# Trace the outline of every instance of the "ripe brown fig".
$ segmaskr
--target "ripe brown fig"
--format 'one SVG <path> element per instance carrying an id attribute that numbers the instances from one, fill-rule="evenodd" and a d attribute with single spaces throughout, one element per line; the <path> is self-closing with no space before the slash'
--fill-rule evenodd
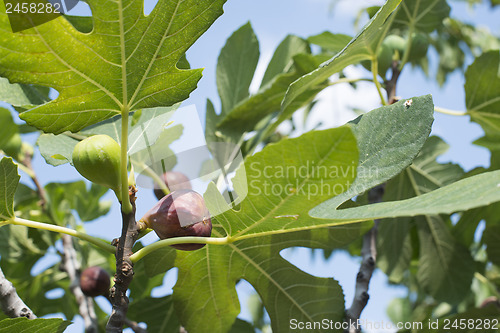
<path id="1" fill-rule="evenodd" d="M 109 291 L 110 287 L 110 276 L 103 268 L 96 266 L 86 268 L 81 274 L 80 279 L 80 286 L 82 291 L 85 295 L 90 297 L 94 297 L 102 295 L 107 295 Z"/>
<path id="2" fill-rule="evenodd" d="M 205 237 L 210 237 L 212 228 L 211 218 L 202 196 L 196 192 L 191 190 L 177 190 L 165 196 L 143 216 L 141 220 L 150 228 L 154 230 L 161 240 L 174 237 L 192 236 Z M 191 251 L 202 248 L 204 244 L 187 243 L 189 244 L 180 244 L 172 245 L 175 249 Z"/>
<path id="3" fill-rule="evenodd" d="M 488 296 L 490 297 L 485 298 L 482 303 L 481 302 L 480 308 L 484 308 L 489 306 L 492 304 L 496 306 L 498 308 L 500 308 L 500 301 L 497 297 L 493 296 Z"/>
<path id="4" fill-rule="evenodd" d="M 190 190 L 192 189 L 190 181 L 188 177 L 182 173 L 177 171 L 167 171 L 161 176 L 164 182 L 168 189 L 172 192 L 178 190 Z M 158 200 L 162 199 L 166 195 L 161 188 L 155 188 L 154 193 Z"/>

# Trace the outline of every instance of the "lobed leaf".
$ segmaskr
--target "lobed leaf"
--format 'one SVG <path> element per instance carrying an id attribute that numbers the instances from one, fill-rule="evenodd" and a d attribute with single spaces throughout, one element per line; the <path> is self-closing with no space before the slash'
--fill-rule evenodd
<path id="1" fill-rule="evenodd" d="M 19 333 L 30 333 L 34 332 L 41 333 L 62 333 L 71 323 L 70 321 L 66 321 L 62 319 L 43 319 L 39 318 L 30 320 L 26 318 L 11 318 L 0 321 L 0 333 L 10 333 L 14 332 Z"/>
<path id="2" fill-rule="evenodd" d="M 465 74 L 465 88 L 467 113 L 471 116 L 471 120 L 481 125 L 487 138 L 491 141 L 497 141 L 500 137 L 500 97 L 497 95 L 500 88 L 500 77 L 499 73 L 500 63 L 500 54 L 498 50 L 485 53 L 479 57 L 470 65 Z"/>
<path id="3" fill-rule="evenodd" d="M 13 162 L 11 158 L 4 157 L 0 162 L 0 227 L 3 221 L 9 220 L 10 218 L 14 217 L 14 207 L 13 209 L 14 197 L 18 185 L 20 177 L 17 171 L 17 166 Z"/>
<path id="4" fill-rule="evenodd" d="M 358 221 L 406 216 L 449 214 L 460 211 L 465 211 L 473 208 L 485 206 L 500 200 L 500 171 L 492 171 L 464 179 L 454 183 L 425 194 L 409 199 L 392 202 L 386 202 L 353 208 L 343 209 L 339 210 L 334 207 L 327 204 L 323 204 L 315 208 L 310 212 L 313 217 L 319 218 Z"/>
<path id="5" fill-rule="evenodd" d="M 217 87 L 219 95 L 221 99 L 221 114 L 224 115 L 232 109 L 237 103 L 246 98 L 249 94 L 249 89 L 259 57 L 259 43 L 253 31 L 251 24 L 248 22 L 233 33 L 228 39 L 221 51 L 218 60 L 216 73 Z"/>
<path id="6" fill-rule="evenodd" d="M 88 4 L 92 12 L 93 28 L 90 33 L 81 33 L 64 16 L 19 33 L 11 33 L 4 7 L 0 6 L 0 75 L 6 77 L 13 83 L 31 83 L 56 89 L 59 93 L 58 98 L 21 114 L 21 118 L 43 131 L 58 134 L 68 130 L 74 132 L 123 112 L 172 105 L 188 97 L 201 77 L 201 69 L 179 70 L 176 65 L 186 51 L 221 14 L 225 0 L 205 1 L 174 1 L 160 0 L 149 15 L 144 15 L 142 0 L 128 0 L 110 1 L 88 0 Z M 78 56 L 73 51 L 78 49 Z"/>
<path id="7" fill-rule="evenodd" d="M 430 137 L 412 164 L 399 175 L 387 183 L 384 196 L 384 201 L 392 201 L 410 198 L 433 190 L 452 183 L 461 178 L 464 172 L 458 165 L 450 164 L 440 164 L 436 162 L 437 157 L 446 152 L 449 146 L 437 137 Z M 378 252 L 377 263 L 389 276 L 392 282 L 400 283 L 404 273 L 409 266 L 412 256 L 412 244 L 410 240 L 410 230 L 414 225 L 415 219 L 424 226 L 426 218 L 413 219 L 408 217 L 385 220 L 379 225 L 377 241 L 378 245 Z M 428 251 L 436 250 L 436 247 L 459 247 L 455 240 L 449 234 L 448 230 L 444 230 L 444 234 L 429 235 L 434 239 L 434 247 L 419 247 L 422 255 Z M 427 222 L 435 224 L 445 224 L 442 218 L 434 217 Z M 426 286 L 437 284 L 435 276 L 423 283 Z M 463 260 L 473 267 L 471 255 L 464 255 Z M 439 258 L 442 260 L 439 271 L 448 266 L 446 258 Z M 465 295 L 464 289 L 460 292 L 451 292 L 457 295 Z M 459 266 L 450 263 L 449 268 L 452 269 Z M 469 290 L 469 283 L 464 288 Z M 450 276 L 456 275 L 450 272 Z"/>
<path id="8" fill-rule="evenodd" d="M 445 0 L 414 0 L 412 1 L 403 1 L 394 20 L 393 27 L 395 28 L 410 27 L 413 29 L 428 33 L 430 33 L 437 29 L 442 28 L 444 19 L 449 16 L 450 8 Z"/>
<path id="9" fill-rule="evenodd" d="M 211 329 L 227 332 L 239 311 L 235 285 L 239 279 L 245 279 L 254 286 L 271 318 L 273 331 L 288 331 L 290 317 L 308 321 L 312 319 L 320 320 L 324 318 L 341 321 L 344 314 L 343 294 L 335 280 L 312 277 L 279 257 L 279 250 L 295 246 L 302 246 L 330 250 L 347 244 L 359 236 L 364 226 L 355 224 L 323 228 L 340 222 L 335 220 L 322 220 L 309 217 L 307 213 L 313 206 L 334 194 L 326 190 L 353 179 L 359 149 L 360 164 L 357 169 L 380 166 L 382 172 L 374 179 L 370 178 L 370 173 L 358 174 L 360 188 L 373 186 L 401 172 L 417 154 L 429 133 L 432 121 L 433 105 L 429 95 L 414 99 L 409 109 L 403 103 L 381 108 L 364 115 L 347 127 L 307 133 L 298 138 L 285 140 L 267 146 L 260 152 L 246 159 L 245 164 L 246 176 L 241 167 L 233 180 L 234 190 L 240 194 L 248 183 L 248 195 L 236 210 L 228 209 L 226 201 L 212 184 L 204 195 L 212 217 L 214 237 L 229 236 L 233 242 L 226 246 L 206 245 L 203 249 L 187 253 L 178 250 L 174 265 L 179 268 L 179 278 L 174 290 L 174 300 L 179 312 L 181 322 L 189 330 L 204 332 L 210 330 L 206 326 L 207 320 L 211 320 Z M 145 257 L 144 262 L 150 273 L 161 273 L 162 258 L 171 258 L 170 249 L 161 249 Z M 313 173 L 316 167 L 320 171 L 324 168 L 350 170 L 343 177 Z M 263 190 L 272 187 L 291 190 L 278 193 L 268 193 Z M 288 169 L 303 169 L 302 176 L 284 173 Z M 321 182 L 325 185 L 319 194 L 312 191 Z M 382 136 L 373 136 L 373 128 L 380 129 Z M 284 174 L 275 174 L 281 167 Z M 170 268 L 170 262 L 165 262 L 166 269 Z M 386 160 L 395 151 L 394 158 Z"/>
<path id="10" fill-rule="evenodd" d="M 291 84 L 282 102 L 282 112 L 286 113 L 291 103 L 303 93 L 318 84 L 326 80 L 332 75 L 339 72 L 349 65 L 357 63 L 363 60 L 368 60 L 376 56 L 378 47 L 385 36 L 390 26 L 386 22 L 402 0 L 388 0 L 364 28 L 360 31 L 343 50 L 315 70 L 303 76 Z"/>
<path id="11" fill-rule="evenodd" d="M 149 332 L 175 333 L 179 332 L 180 325 L 176 315 L 171 296 L 170 295 L 159 298 L 146 297 L 135 300 L 131 303 L 127 313 L 128 317 L 137 322 L 143 322 L 147 323 Z"/>

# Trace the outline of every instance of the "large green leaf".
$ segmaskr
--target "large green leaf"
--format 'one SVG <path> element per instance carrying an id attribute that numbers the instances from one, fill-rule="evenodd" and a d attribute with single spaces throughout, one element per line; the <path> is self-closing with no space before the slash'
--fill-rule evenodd
<path id="1" fill-rule="evenodd" d="M 273 331 L 278 332 L 288 331 L 290 318 L 295 318 L 300 321 L 320 321 L 326 317 L 334 321 L 341 321 L 344 314 L 344 296 L 338 283 L 332 279 L 314 277 L 302 271 L 279 256 L 279 250 L 293 246 L 319 247 L 329 249 L 344 245 L 359 236 L 359 230 L 347 228 L 331 228 L 329 232 L 323 230 L 305 231 L 287 235 L 278 235 L 244 240 L 225 246 L 208 245 L 202 250 L 191 252 L 178 252 L 176 262 L 179 269 L 179 277 L 174 288 L 174 302 L 182 323 L 190 332 L 227 332 L 240 310 L 235 287 L 238 280 L 243 279 L 251 283 L 259 294 L 269 314 Z M 318 329 L 313 332 L 325 332 L 327 331 Z"/>
<path id="2" fill-rule="evenodd" d="M 93 30 L 89 33 L 80 33 L 65 18 L 61 17 L 21 33 L 11 33 L 5 9 L 0 6 L 0 74 L 15 83 L 32 83 L 57 89 L 60 95 L 53 101 L 21 114 L 21 118 L 44 131 L 57 134 L 69 130 L 74 132 L 123 112 L 146 108 L 171 105 L 186 98 L 195 87 L 201 76 L 201 70 L 180 70 L 175 66 L 185 52 L 222 12 L 222 6 L 225 0 L 205 1 L 174 1 L 160 0 L 150 14 L 145 17 L 142 0 L 130 0 L 108 1 L 89 0 L 88 4 L 92 10 L 93 20 Z"/>
<path id="3" fill-rule="evenodd" d="M 414 0 L 410 1 L 403 1 L 394 21 L 394 28 L 408 27 L 428 33 L 440 28 L 443 26 L 443 20 L 449 16 L 450 8 L 445 0 Z"/>
<path id="4" fill-rule="evenodd" d="M 99 199 L 109 190 L 103 186 L 92 184 L 89 190 L 84 180 L 70 183 L 48 183 L 45 187 L 49 200 L 47 209 L 51 212 L 51 216 L 54 222 L 60 225 L 66 225 L 68 222 L 68 217 L 72 215 L 72 211 L 76 210 L 79 216 L 82 221 L 90 221 L 107 214 L 111 206 L 111 202 L 107 201 L 104 202 Z"/>
<path id="5" fill-rule="evenodd" d="M 254 130 L 257 124 L 268 115 L 279 111 L 283 97 L 289 86 L 293 82 L 301 75 L 295 71 L 290 73 L 284 73 L 279 75 L 266 86 L 253 95 L 236 106 L 219 124 L 218 129 L 223 131 L 223 133 L 230 132 L 235 132 L 240 135 L 244 132 Z M 308 90 L 296 99 L 289 109 L 294 111 L 306 104 L 327 85 L 320 85 Z"/>
<path id="6" fill-rule="evenodd" d="M 229 210 L 216 218 L 230 236 L 239 237 L 264 233 L 309 229 L 317 223 L 306 214 L 310 208 L 326 199 L 346 191 L 355 177 L 358 155 L 355 136 L 347 125 L 339 128 L 322 131 L 309 132 L 298 138 L 281 141 L 246 159 L 244 168 L 239 168 L 232 181 L 235 192 L 240 195 L 249 192 L 237 211 Z M 212 185 L 206 193 L 206 200 L 218 202 L 216 191 Z"/>
<path id="7" fill-rule="evenodd" d="M 321 248 L 330 250 L 353 240 L 360 232 L 360 225 L 321 228 L 338 222 L 310 218 L 307 213 L 316 203 L 334 195 L 333 191 L 339 183 L 339 174 L 347 171 L 344 177 L 354 176 L 356 165 L 351 163 L 355 161 L 359 148 L 361 164 L 357 169 L 379 166 L 381 171 L 376 180 L 371 180 L 370 173 L 358 174 L 368 188 L 397 174 L 409 165 L 420 149 L 429 133 L 432 121 L 433 107 L 430 96 L 414 98 L 411 108 L 406 107 L 403 102 L 375 110 L 363 116 L 350 126 L 357 139 L 355 143 L 348 127 L 308 133 L 298 138 L 283 140 L 246 159 L 245 164 L 246 176 L 240 168 L 233 179 L 234 188 L 238 194 L 244 191 L 244 184 L 248 184 L 248 195 L 239 206 L 237 211 L 229 209 L 225 201 L 213 186 L 209 186 L 205 199 L 212 214 L 222 213 L 213 217 L 214 236 L 230 235 L 234 242 L 226 246 L 207 245 L 201 250 L 188 253 L 178 251 L 175 264 L 179 269 L 178 283 L 174 289 L 174 297 L 182 323 L 196 332 L 205 330 L 206 321 L 215 318 L 211 326 L 219 331 L 227 331 L 239 310 L 234 286 L 239 279 L 243 278 L 252 284 L 259 294 L 271 318 L 274 331 L 287 331 L 290 317 L 306 320 L 317 319 L 325 316 L 325 308 L 331 320 L 341 320 L 343 316 L 343 296 L 336 282 L 311 277 L 285 261 L 278 254 L 280 250 L 294 246 Z M 169 268 L 171 255 L 162 255 L 162 251 L 156 251 L 145 258 L 146 267 L 153 273 L 160 273 L 162 266 Z M 382 134 L 380 138 L 373 135 L 372 128 L 379 128 Z M 387 161 L 385 156 L 395 152 L 394 158 Z M 325 169 L 338 174 L 324 174 Z M 200 318 L 191 313 L 203 313 Z M 279 193 L 275 193 L 279 189 L 285 189 Z M 273 187 L 275 192 L 269 193 Z"/>
<path id="8" fill-rule="evenodd" d="M 420 252 L 417 279 L 421 287 L 438 301 L 443 301 L 455 304 L 462 300 L 469 294 L 471 285 L 475 270 L 474 262 L 467 248 L 455 240 L 446 224 L 440 216 L 436 215 L 427 215 L 423 217 L 420 216 L 416 218 L 420 247 Z"/>
<path id="9" fill-rule="evenodd" d="M 296 36 L 289 35 L 278 46 L 264 74 L 259 91 L 251 96 L 240 94 L 241 98 L 232 103 L 230 108 L 224 108 L 219 116 L 215 115 L 210 109 L 211 105 L 207 105 L 207 122 L 212 132 L 218 131 L 225 137 L 237 142 L 244 132 L 255 130 L 256 125 L 267 116 L 279 111 L 282 99 L 289 85 L 303 74 L 317 67 L 319 62 L 314 61 L 306 66 L 299 66 L 299 62 L 305 62 L 294 57 L 303 54 L 310 54 L 309 44 L 304 40 Z M 218 71 L 227 67 L 225 59 L 229 57 L 247 59 L 247 54 L 240 55 L 242 51 L 233 47 L 234 37 L 239 36 L 236 31 L 228 41 L 219 58 Z M 291 109 L 295 110 L 302 106 L 317 94 L 325 85 L 311 89 L 298 98 Z M 233 96 L 237 87 L 236 81 L 233 85 L 224 84 L 220 85 L 219 81 L 226 82 L 218 79 L 218 87 L 222 102 L 226 96 Z M 234 73 L 245 72 L 249 69 L 241 70 L 232 69 Z M 243 66 L 249 66 L 245 63 L 239 64 Z M 245 86 L 248 90 L 249 81 Z M 250 66 L 253 71 L 255 66 Z M 305 71 L 300 67 L 306 67 Z"/>
<path id="10" fill-rule="evenodd" d="M 228 39 L 225 46 L 222 49 L 218 59 L 216 75 L 218 92 L 221 99 L 221 114 L 224 115 L 234 107 L 239 102 L 247 97 L 249 93 L 249 89 L 259 57 L 259 44 L 250 23 L 247 23 L 234 32 Z"/>
<path id="11" fill-rule="evenodd" d="M 14 197 L 19 181 L 20 177 L 17 171 L 17 166 L 13 162 L 11 158 L 4 157 L 0 162 L 0 227 L 2 221 L 8 220 L 9 218 L 14 217 L 14 211 L 13 207 Z"/>
<path id="12" fill-rule="evenodd" d="M 300 232 L 291 241 L 285 236 L 278 235 L 242 241 L 226 246 L 206 246 L 201 250 L 188 253 L 178 250 L 175 263 L 179 270 L 179 278 L 174 290 L 174 299 L 181 322 L 189 331 L 196 332 L 215 331 L 224 332 L 229 330 L 240 310 L 235 288 L 237 281 L 242 278 L 252 283 L 261 296 L 277 331 L 287 329 L 289 317 L 306 319 L 319 318 L 327 308 L 332 318 L 341 319 L 343 314 L 343 297 L 341 289 L 334 280 L 313 277 L 299 270 L 278 255 L 280 250 L 292 246 L 327 247 L 341 245 L 359 235 L 358 226 L 351 228 L 341 228 L 327 232 L 320 230 Z M 257 193 L 255 188 L 242 203 L 239 212 L 230 210 L 218 216 L 213 216 L 214 236 L 226 234 L 220 226 L 224 226 L 229 234 L 235 235 L 240 231 L 266 232 L 274 229 L 293 230 L 296 224 L 305 226 L 314 223 L 307 215 L 307 211 L 317 203 L 332 195 L 331 190 L 342 188 L 353 179 L 357 156 L 356 142 L 349 127 L 318 132 L 314 132 L 270 146 L 246 161 L 249 180 L 255 180 L 254 187 L 258 187 L 266 181 L 262 174 L 264 167 L 271 165 L 279 166 L 288 165 L 298 169 L 303 165 L 309 165 L 300 175 L 287 177 L 272 175 L 270 181 L 284 190 L 280 196 L 269 193 Z M 340 174 L 324 180 L 325 192 L 312 196 L 307 189 L 321 181 L 320 175 L 312 173 L 315 165 L 351 171 L 344 175 Z M 212 184 L 205 196 L 209 209 L 213 215 L 220 210 L 227 210 L 227 204 Z M 159 266 L 158 260 L 145 260 L 155 266 Z M 246 179 L 245 174 L 240 171 L 237 177 Z M 241 193 L 242 188 L 236 188 L 236 193 Z"/>
<path id="13" fill-rule="evenodd" d="M 43 256 L 46 249 L 43 243 L 38 244 L 30 237 L 28 228 L 19 226 L 7 225 L 0 229 L 0 253 L 3 259 L 18 261 L 23 261 L 29 255 L 33 254 L 39 257 Z"/>
<path id="14" fill-rule="evenodd" d="M 495 202 L 500 201 L 500 171 L 493 171 L 467 178 L 425 194 L 409 199 L 392 202 L 385 202 L 353 208 L 341 209 L 336 209 L 336 206 L 328 204 L 323 204 L 317 207 L 310 212 L 312 216 L 317 218 L 334 219 L 345 221 L 362 221 L 366 220 L 407 216 L 450 214 L 461 211 L 465 211 L 473 208 L 485 206 Z"/>
<path id="15" fill-rule="evenodd" d="M 260 87 L 263 87 L 279 74 L 286 73 L 292 70 L 293 63 L 293 57 L 298 54 L 304 53 L 309 54 L 310 52 L 310 48 L 307 42 L 301 38 L 293 35 L 288 35 L 279 45 L 275 51 L 270 61 L 262 79 Z"/>
<path id="16" fill-rule="evenodd" d="M 499 71 L 500 55 L 499 51 L 490 51 L 480 56 L 470 65 L 465 74 L 465 87 L 467 112 L 471 116 L 471 120 L 480 124 L 485 132 L 486 137 L 489 137 L 491 142 L 500 140 L 500 97 L 498 93 L 500 89 L 500 78 Z"/>
<path id="17" fill-rule="evenodd" d="M 353 185 L 345 192 L 340 195 L 329 200 L 322 205 L 330 205 L 338 207 L 344 202 L 394 177 L 411 164 L 414 159 L 422 148 L 431 130 L 433 119 L 434 107 L 431 95 L 411 98 L 411 106 L 407 107 L 410 100 L 403 100 L 389 106 L 379 108 L 359 117 L 352 121 L 352 127 L 356 137 L 360 154 L 357 176 Z"/>
<path id="18" fill-rule="evenodd" d="M 343 34 L 334 34 L 328 31 L 324 31 L 323 33 L 308 37 L 308 41 L 313 44 L 320 46 L 322 49 L 335 54 L 339 52 L 352 40 L 352 36 L 350 36 Z"/>
<path id="19" fill-rule="evenodd" d="M 148 332 L 178 333 L 180 325 L 176 315 L 171 296 L 164 296 L 166 297 L 157 298 L 147 297 L 132 301 L 126 315 L 134 321 L 147 323 Z"/>
<path id="20" fill-rule="evenodd" d="M 439 137 L 430 137 L 427 141 L 419 154 L 410 166 L 402 173 L 388 182 L 384 196 L 384 201 L 392 201 L 410 198 L 436 189 L 456 181 L 463 175 L 463 171 L 458 165 L 437 163 L 435 159 L 449 148 Z M 400 282 L 404 272 L 409 266 L 412 254 L 412 248 L 409 231 L 414 220 L 407 217 L 385 220 L 379 225 L 377 241 L 378 247 L 377 263 L 390 277 L 393 282 Z M 438 243 L 446 247 L 450 245 L 443 241 Z M 425 248 L 420 248 L 424 252 L 431 249 Z M 469 262 L 472 260 L 469 255 Z"/>
<path id="21" fill-rule="evenodd" d="M 384 5 L 370 21 L 361 31 L 343 50 L 315 70 L 303 76 L 297 80 L 291 85 L 286 94 L 282 104 L 282 109 L 286 113 L 291 103 L 303 93 L 309 89 L 324 81 L 334 74 L 340 71 L 349 65 L 357 63 L 363 60 L 368 60 L 376 57 L 378 48 L 386 33 L 390 26 L 390 22 L 387 22 L 391 14 L 402 0 L 388 0 Z"/>
<path id="22" fill-rule="evenodd" d="M 65 321 L 62 319 L 52 318 L 54 319 L 43 319 L 39 318 L 31 320 L 24 318 L 16 318 L 10 319 L 11 318 L 0 321 L 0 333 L 10 333 L 14 332 L 19 333 L 30 333 L 34 332 L 41 333 L 61 333 L 72 323 L 69 321 Z"/>

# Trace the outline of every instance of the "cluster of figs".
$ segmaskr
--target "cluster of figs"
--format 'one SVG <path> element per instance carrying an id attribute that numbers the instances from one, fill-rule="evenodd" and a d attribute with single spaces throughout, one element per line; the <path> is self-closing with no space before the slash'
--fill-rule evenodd
<path id="1" fill-rule="evenodd" d="M 175 171 L 166 171 L 161 177 L 167 190 L 167 195 L 159 186 L 153 191 L 159 201 L 139 220 L 148 228 L 153 229 L 160 239 L 189 236 L 210 237 L 212 229 L 211 217 L 202 196 L 198 193 L 193 191 L 189 179 L 182 173 Z M 94 183 L 105 186 L 113 190 L 119 199 L 122 200 L 121 195 L 120 160 L 121 152 L 120 145 L 113 139 L 107 135 L 92 135 L 81 141 L 75 146 L 72 156 L 73 165 L 82 176 Z M 102 268 L 94 266 L 82 271 L 80 283 L 84 294 L 94 297 L 103 294 L 103 290 L 109 290 L 109 275 Z M 172 245 L 175 249 L 190 251 L 202 248 L 204 244 L 185 243 Z"/>

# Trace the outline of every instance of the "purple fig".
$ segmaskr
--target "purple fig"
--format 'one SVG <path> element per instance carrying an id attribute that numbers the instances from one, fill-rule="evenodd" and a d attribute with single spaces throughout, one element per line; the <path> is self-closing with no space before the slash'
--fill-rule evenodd
<path id="1" fill-rule="evenodd" d="M 109 291 L 110 287 L 110 276 L 103 268 L 96 266 L 86 268 L 81 274 L 80 279 L 80 286 L 82 291 L 85 295 L 90 297 L 94 297 L 102 295 L 106 295 Z"/>
<path id="2" fill-rule="evenodd" d="M 196 192 L 191 190 L 177 190 L 165 196 L 142 217 L 141 221 L 145 222 L 148 227 L 154 230 L 161 240 L 174 237 L 192 236 L 205 237 L 210 237 L 212 228 L 211 218 L 202 196 Z M 188 244 L 180 244 L 172 245 L 175 249 L 191 251 L 202 248 L 205 244 L 186 243 Z"/>
<path id="3" fill-rule="evenodd" d="M 167 171 L 161 176 L 165 184 L 170 191 L 183 190 L 190 190 L 192 189 L 190 181 L 188 177 L 182 173 L 177 171 Z M 154 189 L 154 193 L 158 200 L 162 199 L 165 195 L 162 189 L 157 187 Z"/>

